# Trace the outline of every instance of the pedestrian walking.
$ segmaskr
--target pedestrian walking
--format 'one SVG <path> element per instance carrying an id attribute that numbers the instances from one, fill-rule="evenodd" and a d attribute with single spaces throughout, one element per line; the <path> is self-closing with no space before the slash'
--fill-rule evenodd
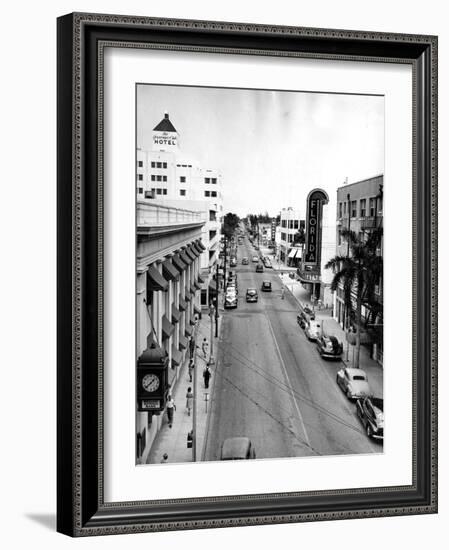
<path id="1" fill-rule="evenodd" d="M 194 338 L 191 338 L 189 344 L 189 350 L 190 358 L 192 359 L 194 355 L 195 349 L 195 342 Z"/>
<path id="2" fill-rule="evenodd" d="M 189 381 L 192 382 L 193 380 L 193 379 L 194 359 L 192 357 L 189 362 L 188 369 Z"/>
<path id="3" fill-rule="evenodd" d="M 285 298 L 285 288 L 283 287 L 281 291 L 281 297 L 283 301 Z"/>
<path id="4" fill-rule="evenodd" d="M 203 372 L 203 375 L 205 387 L 206 389 L 209 388 L 209 383 L 211 376 L 211 371 L 209 367 L 207 365 Z"/>
<path id="5" fill-rule="evenodd" d="M 186 394 L 186 407 L 188 414 L 188 416 L 190 416 L 191 410 L 193 407 L 193 401 L 194 395 L 191 387 L 189 387 Z"/>
<path id="6" fill-rule="evenodd" d="M 209 347 L 209 344 L 206 337 L 203 339 L 202 346 L 202 351 L 204 360 L 208 359 L 207 358 L 208 351 Z"/>
<path id="7" fill-rule="evenodd" d="M 173 424 L 174 418 L 174 411 L 176 410 L 176 406 L 171 395 L 168 395 L 166 409 L 167 407 L 167 414 L 169 426 L 171 429 Z"/>
<path id="8" fill-rule="evenodd" d="M 163 463 L 167 463 L 168 461 L 168 454 L 166 453 L 164 453 L 162 458 L 160 462 L 161 464 Z"/>

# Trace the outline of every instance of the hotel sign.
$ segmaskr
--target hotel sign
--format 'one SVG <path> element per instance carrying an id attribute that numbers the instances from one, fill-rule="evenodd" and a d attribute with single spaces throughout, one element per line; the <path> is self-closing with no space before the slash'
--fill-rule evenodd
<path id="1" fill-rule="evenodd" d="M 322 219 L 323 205 L 328 203 L 329 199 L 327 193 L 320 189 L 315 189 L 309 193 L 307 200 L 306 242 L 304 258 L 304 265 L 316 266 L 320 270 L 322 236 Z"/>
<path id="2" fill-rule="evenodd" d="M 153 131 L 153 148 L 156 150 L 164 150 L 164 151 L 177 148 L 177 139 L 178 137 L 176 133 L 163 131 L 159 132 Z"/>

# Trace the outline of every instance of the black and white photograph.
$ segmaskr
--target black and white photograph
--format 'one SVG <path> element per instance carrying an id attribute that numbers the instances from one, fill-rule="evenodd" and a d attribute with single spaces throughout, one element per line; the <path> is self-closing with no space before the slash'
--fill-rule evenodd
<path id="1" fill-rule="evenodd" d="M 241 89 L 138 83 L 136 89 L 136 465 L 147 465 L 213 461 L 380 454 L 388 434 L 383 405 L 383 206 L 389 190 L 384 188 L 384 96 L 325 92 L 317 90 Z"/>

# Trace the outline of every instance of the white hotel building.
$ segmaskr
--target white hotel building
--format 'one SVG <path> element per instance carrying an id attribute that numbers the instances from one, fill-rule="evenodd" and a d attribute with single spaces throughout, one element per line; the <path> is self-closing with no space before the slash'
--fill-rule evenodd
<path id="1" fill-rule="evenodd" d="M 212 278 L 214 268 L 217 261 L 219 252 L 220 230 L 223 216 L 222 195 L 222 176 L 218 170 L 203 167 L 195 160 L 182 154 L 179 144 L 180 140 L 180 135 L 170 120 L 169 114 L 165 113 L 164 118 L 153 128 L 153 145 L 152 150 L 137 149 L 137 168 L 136 172 L 137 200 L 150 203 L 162 204 L 168 206 L 200 212 L 205 223 L 202 229 L 201 240 L 206 249 L 201 256 L 200 261 L 201 276 L 205 281 L 203 286 L 201 302 L 204 306 L 208 301 Z"/>

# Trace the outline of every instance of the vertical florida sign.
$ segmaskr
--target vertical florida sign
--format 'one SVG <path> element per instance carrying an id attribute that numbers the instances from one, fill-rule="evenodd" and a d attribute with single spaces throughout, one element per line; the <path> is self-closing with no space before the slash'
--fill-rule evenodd
<path id="1" fill-rule="evenodd" d="M 314 189 L 309 194 L 307 198 L 306 223 L 306 242 L 304 258 L 304 264 L 315 267 L 318 271 L 320 270 L 321 254 L 322 232 L 322 222 L 323 206 L 329 202 L 329 198 L 326 192 L 321 189 Z"/>

